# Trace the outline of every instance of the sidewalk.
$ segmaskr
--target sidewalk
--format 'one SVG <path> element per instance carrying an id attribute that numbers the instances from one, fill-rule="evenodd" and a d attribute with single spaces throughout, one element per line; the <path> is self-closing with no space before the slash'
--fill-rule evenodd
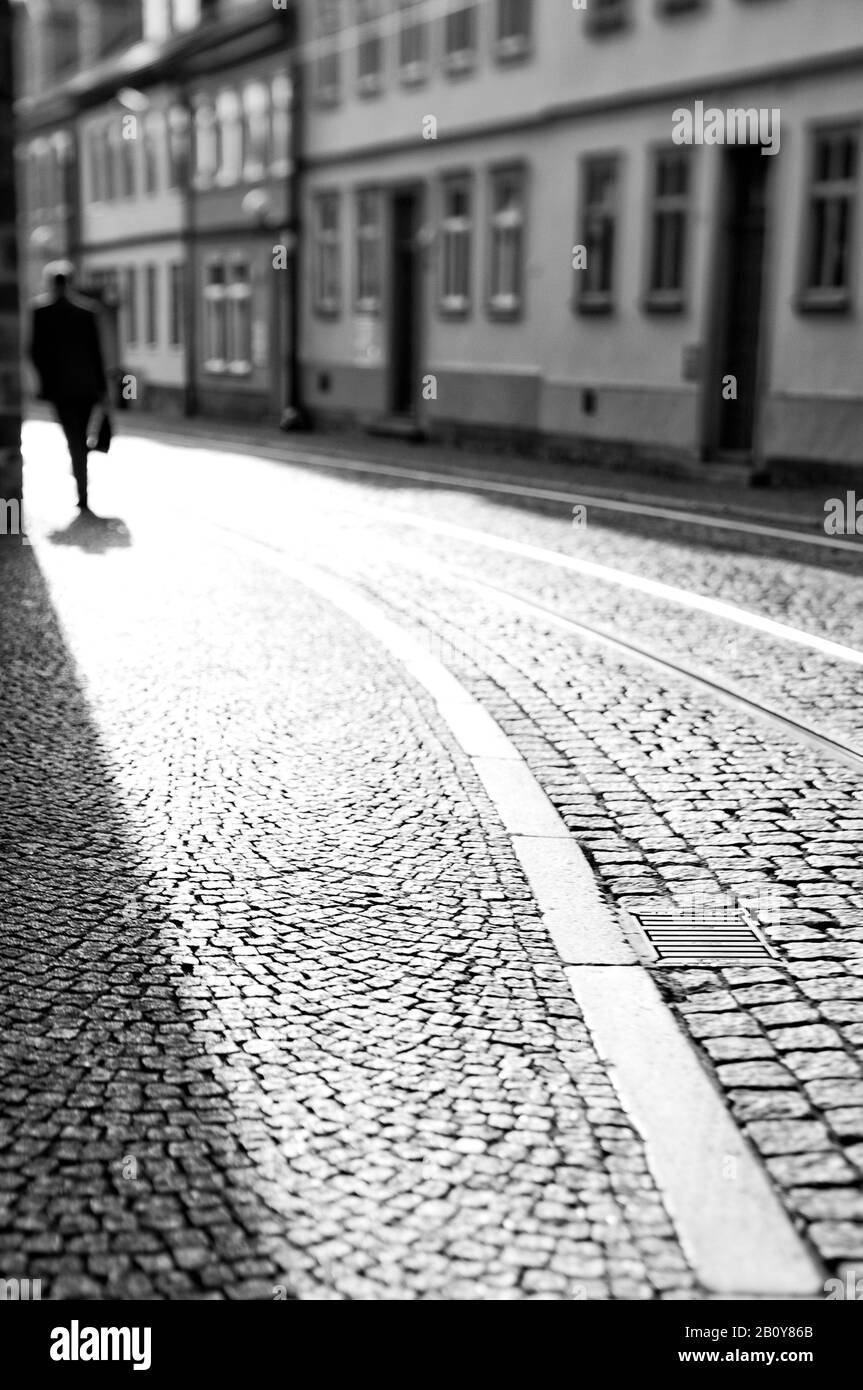
<path id="1" fill-rule="evenodd" d="M 277 452 L 287 461 L 326 463 L 330 459 L 409 468 L 442 476 L 469 475 L 486 481 L 529 486 L 700 513 L 721 518 L 748 520 L 768 526 L 823 533 L 826 501 L 845 492 L 833 481 L 826 481 L 822 487 L 781 487 L 753 488 L 735 483 L 733 469 L 723 478 L 720 465 L 704 465 L 709 474 L 702 480 L 676 478 L 638 469 L 613 469 L 518 455 L 457 448 L 432 442 L 414 443 L 356 432 L 281 432 L 273 422 L 258 424 L 200 418 L 188 419 L 138 412 L 118 413 L 114 416 L 117 433 L 150 437 L 166 435 L 205 443 L 212 449 Z M 27 411 L 30 418 L 49 418 L 45 407 L 37 403 Z"/>

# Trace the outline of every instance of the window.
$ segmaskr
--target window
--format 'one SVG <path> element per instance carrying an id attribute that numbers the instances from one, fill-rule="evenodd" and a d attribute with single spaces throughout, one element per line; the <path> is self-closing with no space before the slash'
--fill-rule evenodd
<path id="1" fill-rule="evenodd" d="M 360 94 L 370 95 L 379 92 L 381 87 L 383 60 L 383 44 L 379 21 L 379 0 L 356 0 L 357 44 L 357 81 Z"/>
<path id="2" fill-rule="evenodd" d="M 164 128 L 164 122 L 160 113 L 152 112 L 147 114 L 143 122 L 142 146 L 143 183 L 145 193 L 150 194 L 158 190 L 159 182 L 159 154 Z"/>
<path id="3" fill-rule="evenodd" d="M 49 147 L 46 141 L 38 140 L 30 146 L 28 158 L 28 200 L 31 216 L 43 217 L 48 211 L 51 197 L 48 174 L 48 162 Z"/>
<path id="4" fill-rule="evenodd" d="M 366 190 L 357 194 L 357 255 L 356 306 L 359 311 L 376 312 L 380 309 L 381 295 L 381 201 L 378 192 Z"/>
<path id="5" fill-rule="evenodd" d="M 491 234 L 489 290 L 489 309 L 494 317 L 515 317 L 522 310 L 524 290 L 523 280 L 525 205 L 525 177 L 522 168 L 494 170 L 491 182 Z"/>
<path id="6" fill-rule="evenodd" d="M 70 178 L 73 150 L 73 144 L 71 136 L 66 131 L 55 136 L 55 150 L 57 165 L 57 175 L 58 183 L 57 194 L 61 211 L 65 215 L 69 206 L 70 190 Z"/>
<path id="7" fill-rule="evenodd" d="M 469 311 L 471 287 L 472 217 L 472 188 L 468 177 L 459 177 L 446 180 L 443 186 L 443 213 L 440 254 L 441 275 L 440 282 L 440 306 L 443 313 L 450 315 L 465 315 Z"/>
<path id="8" fill-rule="evenodd" d="M 270 173 L 277 176 L 286 174 L 290 171 L 292 159 L 292 113 L 293 89 L 291 81 L 286 74 L 280 73 L 273 78 L 271 86 L 272 113 L 271 136 L 271 156 Z"/>
<path id="9" fill-rule="evenodd" d="M 657 8 L 659 13 L 663 15 L 673 16 L 680 13 L 686 13 L 703 8 L 704 0 L 657 0 Z"/>
<path id="10" fill-rule="evenodd" d="M 613 32 L 626 28 L 631 20 L 631 0 L 591 0 L 585 16 L 588 32 L 595 35 Z"/>
<path id="11" fill-rule="evenodd" d="M 205 335 L 205 368 L 212 372 L 229 372 L 239 375 L 251 372 L 252 304 L 252 289 L 248 263 L 241 261 L 227 263 L 216 259 L 207 265 L 204 293 L 205 303 L 204 331 Z"/>
<path id="12" fill-rule="evenodd" d="M 498 0 L 495 52 L 499 60 L 519 57 L 528 52 L 531 42 L 532 8 L 532 0 Z"/>
<path id="13" fill-rule="evenodd" d="M 80 61 L 79 34 L 78 16 L 73 7 L 65 8 L 59 5 L 52 5 L 47 35 L 49 44 L 48 59 L 52 78 L 59 79 L 68 76 L 78 68 Z"/>
<path id="14" fill-rule="evenodd" d="M 399 31 L 399 69 L 402 82 L 409 83 L 421 81 L 427 75 L 428 53 L 428 24 L 422 17 L 421 0 L 400 0 Z"/>
<path id="15" fill-rule="evenodd" d="M 97 56 L 101 58 L 114 54 L 121 50 L 127 50 L 140 41 L 143 36 L 143 23 L 142 6 L 111 3 L 109 1 L 98 6 L 98 40 Z M 86 25 L 87 21 L 82 13 L 81 17 Z"/>
<path id="16" fill-rule="evenodd" d="M 603 312 L 613 308 L 613 282 L 617 216 L 618 160 L 614 157 L 591 157 L 584 162 L 582 182 L 582 200 L 583 206 L 581 243 L 586 248 L 587 258 L 586 268 L 576 271 L 578 278 L 577 306 L 581 312 Z"/>
<path id="17" fill-rule="evenodd" d="M 221 185 L 227 186 L 237 183 L 241 176 L 243 161 L 243 129 L 240 102 L 236 93 L 232 91 L 221 91 L 217 99 L 216 109 L 217 121 L 217 163 L 216 181 Z"/>
<path id="18" fill-rule="evenodd" d="M 334 315 L 339 313 L 341 308 L 341 250 L 340 201 L 338 193 L 329 192 L 318 195 L 315 202 L 314 280 L 314 306 L 317 314 Z"/>
<path id="19" fill-rule="evenodd" d="M 210 6 L 209 0 L 145 0 L 144 9 L 144 27 L 145 37 L 160 40 L 194 27 L 199 21 L 207 17 Z"/>
<path id="20" fill-rule="evenodd" d="M 316 101 L 321 104 L 335 104 L 339 98 L 341 75 L 339 36 L 341 25 L 340 0 L 316 0 L 316 21 L 317 39 L 315 47 L 316 53 L 314 72 L 314 93 Z"/>
<path id="21" fill-rule="evenodd" d="M 225 274 L 225 266 L 220 262 L 211 262 L 206 269 L 206 279 L 204 292 L 205 304 L 205 367 L 210 371 L 226 371 L 228 353 L 227 338 L 227 308 Z"/>
<path id="22" fill-rule="evenodd" d="M 689 217 L 691 163 L 689 150 L 660 151 L 656 156 L 653 173 L 653 186 L 650 216 L 649 265 L 646 307 L 656 310 L 674 311 L 683 309 Z"/>
<path id="23" fill-rule="evenodd" d="M 135 266 L 127 266 L 123 273 L 123 309 L 124 333 L 126 346 L 136 345 L 138 341 L 137 271 Z"/>
<path id="24" fill-rule="evenodd" d="M 114 150 L 117 162 L 117 181 L 120 198 L 130 198 L 135 196 L 136 190 L 135 152 L 137 144 L 138 120 L 133 117 L 134 124 L 129 128 L 129 133 L 123 133 L 127 130 L 124 117 L 119 129 L 113 130 Z"/>
<path id="25" fill-rule="evenodd" d="M 803 308 L 844 309 L 850 304 L 852 268 L 852 248 L 854 244 L 860 155 L 859 127 L 844 127 L 816 132 L 814 142 L 811 185 L 809 199 L 804 288 L 800 303 Z"/>
<path id="26" fill-rule="evenodd" d="M 145 326 L 146 342 L 148 346 L 153 347 L 157 346 L 159 342 L 158 285 L 158 268 L 154 265 L 148 265 L 145 269 Z"/>
<path id="27" fill-rule="evenodd" d="M 261 83 L 251 83 L 244 89 L 243 100 L 245 135 L 244 139 L 245 155 L 243 178 L 249 182 L 261 179 L 265 176 L 270 160 L 270 100 L 268 88 Z"/>
<path id="28" fill-rule="evenodd" d="M 93 202 L 100 202 L 105 200 L 105 177 L 104 146 L 101 128 L 92 125 L 87 132 L 87 144 L 90 180 L 90 197 Z"/>
<path id="29" fill-rule="evenodd" d="M 190 135 L 188 111 L 181 106 L 175 105 L 170 108 L 168 115 L 168 165 L 169 187 L 174 188 L 182 187 L 189 178 Z"/>
<path id="30" fill-rule="evenodd" d="M 184 277 L 184 266 L 180 263 L 174 262 L 169 265 L 169 342 L 172 347 L 181 346 L 184 340 L 184 314 L 185 310 Z"/>
<path id="31" fill-rule="evenodd" d="M 104 170 L 103 197 L 105 201 L 112 201 L 117 195 L 116 171 L 113 144 L 111 136 L 111 127 L 108 123 L 101 127 L 101 155 Z"/>
<path id="32" fill-rule="evenodd" d="M 444 20 L 444 56 L 445 66 L 453 73 L 473 67 L 476 57 L 476 3 L 457 3 L 453 5 L 451 0 L 451 7 Z"/>
<path id="33" fill-rule="evenodd" d="M 236 375 L 251 372 L 251 348 L 252 328 L 251 324 L 252 290 L 248 263 L 238 261 L 228 266 L 227 301 L 227 334 L 228 370 Z"/>
<path id="34" fill-rule="evenodd" d="M 113 307 L 119 303 L 118 282 L 118 272 L 113 267 L 98 267 L 88 272 L 86 288 L 82 291 L 86 297 L 95 298 L 102 306 Z"/>
<path id="35" fill-rule="evenodd" d="M 195 182 L 200 187 L 207 187 L 213 180 L 219 167 L 220 161 L 218 130 L 215 111 L 212 101 L 208 98 L 198 98 L 195 110 Z"/>

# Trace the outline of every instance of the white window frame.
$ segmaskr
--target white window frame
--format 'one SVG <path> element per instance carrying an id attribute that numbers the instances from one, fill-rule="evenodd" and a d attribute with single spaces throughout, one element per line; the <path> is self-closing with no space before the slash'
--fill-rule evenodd
<path id="1" fill-rule="evenodd" d="M 293 86 L 290 77 L 284 72 L 274 74 L 270 84 L 271 117 L 270 136 L 270 175 L 278 177 L 286 176 L 292 169 L 292 158 Z"/>
<path id="2" fill-rule="evenodd" d="M 271 108 L 269 87 L 263 82 L 255 81 L 245 84 L 242 95 L 243 118 L 245 129 L 243 175 L 243 181 L 252 182 L 265 178 L 271 160 Z"/>
<path id="3" fill-rule="evenodd" d="M 588 266 L 586 270 L 575 271 L 576 281 L 575 308 L 580 314 L 609 313 L 614 310 L 620 237 L 621 185 L 623 162 L 619 154 L 610 152 L 585 155 L 581 161 L 579 175 L 581 198 L 581 213 L 577 241 L 588 248 Z M 590 232 L 591 218 L 610 222 L 612 230 L 608 288 L 597 288 L 594 281 L 595 254 L 592 249 L 594 239 Z M 588 202 L 588 190 L 591 173 L 603 164 L 612 170 L 612 194 L 603 201 Z"/>
<path id="4" fill-rule="evenodd" d="M 227 368 L 228 373 L 235 376 L 249 376 L 252 371 L 252 321 L 253 289 L 251 279 L 251 265 L 244 257 L 234 257 L 226 263 L 226 290 L 227 320 L 226 324 Z M 241 327 L 247 342 L 247 350 L 245 354 L 240 351 Z M 238 267 L 243 267 L 245 273 L 243 277 L 237 277 Z"/>
<path id="5" fill-rule="evenodd" d="M 490 316 L 497 319 L 514 319 L 521 316 L 524 308 L 525 286 L 526 227 L 527 172 L 523 164 L 509 164 L 495 167 L 490 171 L 489 186 L 489 233 L 488 310 Z M 517 206 L 497 207 L 500 188 L 505 184 L 515 185 Z M 497 274 L 508 259 L 511 269 L 509 277 L 510 288 L 504 288 L 495 283 Z"/>
<path id="6" fill-rule="evenodd" d="M 228 369 L 228 324 L 227 301 L 227 264 L 221 256 L 210 256 L 204 264 L 204 336 L 205 352 L 204 367 L 206 371 L 215 374 L 225 373 Z M 214 313 L 221 319 L 220 335 L 224 349 L 224 356 L 213 355 L 210 350 L 214 346 L 212 328 Z M 221 269 L 221 281 L 211 281 L 210 274 L 216 268 Z"/>
<path id="7" fill-rule="evenodd" d="M 314 311 L 318 316 L 330 318 L 340 316 L 342 309 L 342 198 L 339 191 L 328 189 L 320 189 L 314 195 L 314 223 L 313 297 Z M 324 212 L 327 207 L 335 208 L 335 227 L 324 227 Z"/>
<path id="8" fill-rule="evenodd" d="M 218 126 L 215 104 L 213 98 L 207 94 L 202 94 L 195 99 L 194 108 L 194 185 L 200 189 L 209 188 L 215 181 L 220 165 Z"/>
<path id="9" fill-rule="evenodd" d="M 852 119 L 821 124 L 812 129 L 806 192 L 806 208 L 803 263 L 798 308 L 809 311 L 847 311 L 854 301 L 859 237 L 859 212 L 861 179 L 863 175 L 863 131 L 859 122 Z M 816 207 L 819 202 L 835 206 L 841 202 L 847 205 L 848 231 L 845 245 L 846 279 L 842 287 L 812 283 Z M 817 177 L 817 160 L 820 143 L 825 140 L 851 137 L 856 144 L 856 166 L 853 176 L 821 179 Z M 835 212 L 832 218 L 835 239 Z M 824 252 L 822 262 L 827 258 Z"/>
<path id="10" fill-rule="evenodd" d="M 383 202 L 379 188 L 364 187 L 356 190 L 355 206 L 356 228 L 356 282 L 355 305 L 357 312 L 378 314 L 381 310 L 383 273 L 382 262 L 383 238 Z M 369 207 L 372 211 L 371 219 L 364 218 L 364 213 Z M 372 291 L 368 293 L 369 285 L 371 281 Z"/>
<path id="11" fill-rule="evenodd" d="M 242 106 L 238 94 L 230 89 L 223 89 L 218 92 L 215 105 L 217 132 L 218 166 L 215 176 L 215 183 L 221 187 L 231 187 L 240 182 L 243 172 L 243 133 Z"/>
<path id="12" fill-rule="evenodd" d="M 691 231 L 692 191 L 694 165 L 690 148 L 662 147 L 654 151 L 650 166 L 649 232 L 647 243 L 646 289 L 644 307 L 651 312 L 681 312 L 685 307 Z M 682 220 L 682 231 L 679 276 L 679 284 L 673 286 L 654 283 L 654 265 L 664 234 L 664 218 L 677 217 Z M 660 169 L 664 160 L 679 162 L 686 172 L 684 192 L 680 193 L 659 193 L 658 182 Z"/>
<path id="13" fill-rule="evenodd" d="M 468 316 L 471 309 L 473 278 L 473 256 L 475 209 L 474 181 L 472 175 L 459 173 L 444 176 L 441 186 L 440 261 L 439 306 L 441 315 L 451 318 Z M 458 191 L 467 193 L 468 213 L 453 213 L 446 211 L 449 196 Z M 464 273 L 464 283 L 461 289 L 451 287 L 450 277 L 458 275 L 460 259 Z"/>

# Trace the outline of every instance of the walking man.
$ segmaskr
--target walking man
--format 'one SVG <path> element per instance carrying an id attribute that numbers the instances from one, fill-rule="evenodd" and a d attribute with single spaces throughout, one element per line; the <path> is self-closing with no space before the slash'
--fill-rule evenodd
<path id="1" fill-rule="evenodd" d="M 40 397 L 52 404 L 66 439 L 78 493 L 78 508 L 84 514 L 89 513 L 87 488 L 88 424 L 93 407 L 106 401 L 107 385 L 100 343 L 97 315 L 91 303 L 70 293 L 71 266 L 56 265 L 45 269 L 50 292 L 36 301 L 33 312 L 30 356 L 40 381 Z"/>

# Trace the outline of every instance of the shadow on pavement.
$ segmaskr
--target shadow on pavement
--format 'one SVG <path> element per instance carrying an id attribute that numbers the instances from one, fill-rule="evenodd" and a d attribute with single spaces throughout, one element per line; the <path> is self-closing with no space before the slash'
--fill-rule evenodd
<path id="1" fill-rule="evenodd" d="M 254 1190 L 240 1114 L 196 1028 L 206 1013 L 188 969 L 171 957 L 170 904 L 152 890 L 152 870 L 138 851 L 35 555 L 28 547 L 0 542 L 0 697 L 2 704 L 0 848 L 6 876 L 0 919 L 0 1278 L 41 1278 L 43 1299 L 271 1297 L 281 1274 L 263 1246 L 277 1232 L 272 1213 Z"/>
<path id="2" fill-rule="evenodd" d="M 110 549 L 127 548 L 132 544 L 132 536 L 124 521 L 119 518 L 98 516 L 93 513 L 79 514 L 67 526 L 50 532 L 47 538 L 51 543 L 61 545 L 72 545 L 94 554 L 104 553 Z"/>

